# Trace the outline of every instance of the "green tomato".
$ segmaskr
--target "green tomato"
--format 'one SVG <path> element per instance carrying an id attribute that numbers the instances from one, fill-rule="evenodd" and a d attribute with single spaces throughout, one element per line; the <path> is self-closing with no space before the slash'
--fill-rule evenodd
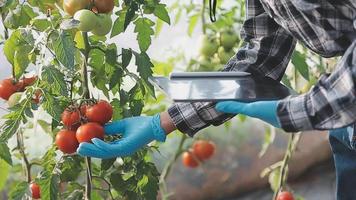
<path id="1" fill-rule="evenodd" d="M 98 17 L 93 12 L 89 10 L 84 9 L 75 13 L 74 17 L 73 17 L 74 19 L 80 21 L 78 29 L 81 31 L 86 32 L 93 30 L 96 26 L 98 19 Z"/>
<path id="2" fill-rule="evenodd" d="M 225 49 L 229 50 L 233 48 L 239 41 L 239 37 L 235 34 L 234 33 L 234 32 L 230 30 L 227 30 L 220 33 L 220 35 L 219 40 L 220 38 L 220 43 Z"/>
<path id="3" fill-rule="evenodd" d="M 200 39 L 200 51 L 201 55 L 206 56 L 204 57 L 209 57 L 213 56 L 216 52 L 218 48 L 218 45 L 215 39 L 206 35 L 203 35 Z"/>
<path id="4" fill-rule="evenodd" d="M 111 15 L 107 14 L 98 14 L 97 17 L 97 22 L 95 28 L 91 31 L 94 35 L 103 36 L 107 35 L 111 30 L 112 26 L 112 22 Z"/>
<path id="5" fill-rule="evenodd" d="M 234 54 L 233 51 L 225 51 L 224 47 L 219 47 L 218 52 L 217 54 L 221 64 L 226 64 L 231 58 L 231 56 L 232 58 Z"/>
<path id="6" fill-rule="evenodd" d="M 13 94 L 9 97 L 9 98 L 7 102 L 9 107 L 11 107 L 9 108 L 13 107 L 19 103 L 21 99 L 23 93 L 21 92 L 17 92 Z"/>

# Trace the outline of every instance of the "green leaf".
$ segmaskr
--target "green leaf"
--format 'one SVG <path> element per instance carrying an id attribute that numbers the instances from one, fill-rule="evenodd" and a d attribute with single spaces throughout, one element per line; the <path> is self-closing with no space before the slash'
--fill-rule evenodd
<path id="1" fill-rule="evenodd" d="M 41 191 L 41 199 L 46 200 L 57 200 L 58 198 L 59 188 L 60 178 L 58 174 L 53 174 L 47 171 L 43 171 L 40 176 L 38 184 L 40 185 Z"/>
<path id="2" fill-rule="evenodd" d="M 45 91 L 42 93 L 43 101 L 42 106 L 46 111 L 49 114 L 53 117 L 53 119 L 59 122 L 60 120 L 60 116 L 64 108 L 61 104 L 57 103 L 59 102 L 59 99 L 54 97 L 56 96 L 52 94 L 47 91 Z"/>
<path id="3" fill-rule="evenodd" d="M 126 30 L 126 29 L 130 23 L 134 18 L 135 16 L 135 12 L 138 11 L 138 7 L 139 7 L 135 1 L 130 1 L 130 4 L 126 13 L 125 17 L 124 26 L 124 30 Z"/>
<path id="4" fill-rule="evenodd" d="M 5 55 L 9 62 L 13 65 L 15 72 L 16 78 L 18 78 L 23 74 L 25 70 L 28 66 L 30 62 L 28 55 L 32 50 L 33 48 L 34 43 L 34 39 L 30 31 L 23 29 L 17 29 L 12 33 L 10 37 L 5 43 L 4 47 L 4 51 Z"/>
<path id="5" fill-rule="evenodd" d="M 106 171 L 106 170 L 110 169 L 116 160 L 116 158 L 111 158 L 113 159 L 103 159 L 101 162 L 101 169 L 102 171 Z"/>
<path id="6" fill-rule="evenodd" d="M 141 77 L 145 80 L 148 80 L 148 77 L 152 76 L 153 71 L 152 70 L 153 66 L 154 67 L 149 57 L 146 53 L 142 52 L 141 54 L 134 52 L 136 60 L 137 70 L 137 71 Z"/>
<path id="7" fill-rule="evenodd" d="M 262 157 L 266 152 L 270 144 L 273 143 L 275 136 L 275 128 L 271 126 L 268 128 L 267 128 L 265 133 L 264 140 L 261 151 L 259 153 L 259 157 Z"/>
<path id="8" fill-rule="evenodd" d="M 192 34 L 196 26 L 198 21 L 200 18 L 200 14 L 194 14 L 196 15 L 192 15 L 189 19 L 188 34 L 190 36 L 192 36 Z"/>
<path id="9" fill-rule="evenodd" d="M 9 176 L 10 169 L 10 165 L 8 165 L 5 161 L 1 160 L 0 161 L 0 191 L 2 191 L 6 183 Z"/>
<path id="10" fill-rule="evenodd" d="M 10 200 L 22 200 L 26 193 L 29 192 L 29 184 L 26 182 L 21 182 L 19 183 L 15 186 L 15 187 L 10 190 L 9 199 Z"/>
<path id="11" fill-rule="evenodd" d="M 172 23 L 170 22 L 170 18 L 165 4 L 159 4 L 155 7 L 154 11 L 154 15 L 158 17 L 160 19 L 168 24 Z"/>
<path id="12" fill-rule="evenodd" d="M 278 168 L 277 168 L 270 173 L 268 179 L 270 186 L 273 192 L 274 191 L 275 191 L 279 189 L 278 186 L 279 186 L 279 182 L 281 174 L 281 170 L 279 166 Z"/>
<path id="13" fill-rule="evenodd" d="M 60 33 L 53 33 L 51 36 L 52 43 L 53 45 L 53 49 L 56 55 L 56 57 L 63 65 L 65 67 L 71 70 L 75 69 L 74 68 L 74 61 L 76 50 L 75 45 L 73 39 L 69 33 L 65 31 L 61 31 Z"/>
<path id="14" fill-rule="evenodd" d="M 46 88 L 52 92 L 54 94 L 65 96 L 68 96 L 68 92 L 67 85 L 64 78 L 64 74 L 58 70 L 58 69 L 53 66 L 47 66 L 49 67 L 45 67 L 42 73 L 42 77 L 45 82 L 47 83 L 47 87 Z"/>
<path id="15" fill-rule="evenodd" d="M 295 67 L 300 74 L 307 80 L 309 80 L 309 68 L 307 63 L 306 62 L 306 55 L 301 53 L 298 51 L 294 51 L 293 55 L 292 56 L 292 62 Z"/>
<path id="16" fill-rule="evenodd" d="M 143 52 L 147 51 L 147 50 L 151 44 L 151 36 L 155 35 L 154 34 L 153 26 L 155 25 L 154 22 L 147 18 L 139 18 L 134 22 L 135 26 L 136 24 L 134 32 L 137 33 L 137 38 L 140 48 L 141 51 Z"/>
<path id="17" fill-rule="evenodd" d="M 6 143 L 2 142 L 0 142 L 0 159 L 2 159 L 3 160 L 10 165 L 12 165 L 12 160 L 9 148 Z M 1 163 L 1 160 L 0 161 Z"/>
<path id="18" fill-rule="evenodd" d="M 60 178 L 62 182 L 67 182 L 74 181 L 79 177 L 80 173 L 83 169 L 81 163 L 83 160 L 83 158 L 79 156 L 73 156 L 69 157 L 63 158 L 63 163 L 62 161 L 60 169 L 61 173 Z"/>
<path id="19" fill-rule="evenodd" d="M 122 67 L 125 68 L 129 65 L 132 57 L 132 51 L 130 49 L 126 49 L 122 48 Z"/>
<path id="20" fill-rule="evenodd" d="M 127 12 L 126 10 L 122 10 L 117 13 L 118 17 L 115 21 L 113 25 L 112 31 L 111 33 L 111 37 L 113 37 L 120 34 L 121 33 L 125 31 L 125 26 L 124 28 L 125 21 L 125 17 Z"/>

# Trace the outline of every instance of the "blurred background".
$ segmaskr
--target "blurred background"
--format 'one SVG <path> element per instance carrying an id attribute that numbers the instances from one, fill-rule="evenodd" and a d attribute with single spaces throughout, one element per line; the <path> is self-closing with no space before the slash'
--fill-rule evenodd
<path id="1" fill-rule="evenodd" d="M 210 140 L 216 144 L 216 152 L 211 159 L 198 168 L 192 169 L 185 167 L 179 158 L 174 164 L 170 172 L 166 183 L 171 199 L 183 200 L 194 199 L 224 199 L 228 200 L 237 199 L 245 200 L 252 199 L 264 200 L 272 198 L 273 193 L 269 186 L 268 176 L 261 178 L 261 172 L 266 168 L 283 159 L 288 140 L 289 134 L 273 129 L 260 121 L 241 117 L 236 117 L 225 125 L 207 128 L 196 135 L 196 138 Z M 166 75 L 172 71 L 207 71 L 216 70 L 223 67 L 223 62 L 213 61 L 214 57 L 205 58 L 201 56 L 202 36 L 220 37 L 217 35 L 227 29 L 238 35 L 240 27 L 244 14 L 244 6 L 243 1 L 220 0 L 217 16 L 219 21 L 214 25 L 209 23 L 209 19 L 201 18 L 202 1 L 166 1 L 170 10 L 170 18 L 175 22 L 171 26 L 160 24 L 156 27 L 160 33 L 154 38 L 148 53 L 155 63 L 155 74 Z M 328 200 L 334 199 L 335 185 L 335 178 L 332 158 L 326 132 L 308 132 L 300 134 L 302 135 L 290 162 L 289 175 L 289 182 L 291 191 L 307 200 Z M 319 58 L 299 45 L 297 54 L 287 71 L 285 83 L 299 92 L 306 92 L 318 75 L 331 69 L 335 61 Z M 173 157 L 182 137 L 181 133 L 176 132 L 170 135 L 166 143 L 160 145 L 160 152 L 151 155 L 159 170 L 163 170 L 166 163 Z M 51 138 L 40 128 L 33 127 L 27 134 L 39 135 L 25 140 L 26 146 L 36 146 L 36 148 L 28 148 L 31 157 L 40 156 L 51 143 Z M 125 48 L 138 49 L 136 36 L 131 28 L 123 34 L 115 37 L 111 41 L 121 44 Z M 150 114 L 163 110 L 172 103 L 158 91 L 158 101 L 148 100 L 145 110 L 145 114 Z M 10 66 L 2 52 L 0 58 L 0 80 L 9 77 L 11 73 Z M 309 67 L 308 80 L 305 73 L 300 73 L 303 69 L 298 69 L 297 64 Z M 188 148 L 193 143 L 193 139 L 187 138 L 183 148 Z M 4 102 L 0 102 L 0 116 L 6 113 Z M 236 52 L 240 44 L 237 40 L 232 51 Z M 39 118 L 43 117 L 40 109 L 36 114 Z M 10 141 L 14 146 L 16 141 Z"/>

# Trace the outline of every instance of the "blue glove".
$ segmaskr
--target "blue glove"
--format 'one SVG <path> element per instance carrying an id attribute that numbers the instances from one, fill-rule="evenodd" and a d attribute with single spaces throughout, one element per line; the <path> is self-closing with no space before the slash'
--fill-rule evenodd
<path id="1" fill-rule="evenodd" d="M 108 135 L 122 134 L 123 138 L 114 142 L 108 143 L 96 138 L 92 139 L 93 144 L 89 143 L 81 143 L 76 151 L 79 155 L 104 159 L 119 157 L 129 156 L 137 151 L 154 140 L 164 142 L 166 138 L 166 133 L 161 127 L 160 119 L 160 115 L 158 114 L 154 116 L 144 117 L 135 117 L 129 118 L 114 122 L 105 126 L 105 133 Z"/>
<path id="2" fill-rule="evenodd" d="M 277 109 L 278 101 L 259 101 L 250 103 L 246 103 L 234 101 L 223 101 L 225 102 L 221 102 L 217 103 L 216 108 L 219 111 L 224 113 L 237 114 L 241 114 L 260 119 L 278 128 L 282 127 L 281 126 L 277 116 Z"/>

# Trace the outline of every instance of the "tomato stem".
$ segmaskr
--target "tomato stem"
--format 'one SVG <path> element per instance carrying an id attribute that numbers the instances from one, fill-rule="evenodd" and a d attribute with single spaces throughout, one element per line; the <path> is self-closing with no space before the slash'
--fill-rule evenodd
<path id="1" fill-rule="evenodd" d="M 202 5 L 202 10 L 201 14 L 202 22 L 202 28 L 203 34 L 206 34 L 206 20 L 205 16 L 206 4 L 206 0 L 203 0 Z"/>
<path id="2" fill-rule="evenodd" d="M 84 51 L 84 56 L 85 58 L 82 67 L 82 71 L 81 76 L 82 74 L 82 80 L 83 92 L 82 97 L 86 99 L 90 99 L 89 85 L 88 76 L 88 72 L 87 68 L 88 64 L 88 60 L 90 51 L 90 45 L 87 32 L 82 32 L 82 36 L 84 41 L 85 48 Z M 87 171 L 86 186 L 85 200 L 90 200 L 91 198 L 92 174 L 91 163 L 91 159 L 90 157 L 86 157 L 85 159 Z"/>
<path id="3" fill-rule="evenodd" d="M 17 147 L 22 157 L 25 164 L 25 169 L 27 178 L 27 182 L 30 183 L 31 181 L 31 166 L 30 162 L 29 162 L 25 152 L 24 141 L 23 134 L 21 130 L 20 129 L 17 133 Z"/>
<path id="4" fill-rule="evenodd" d="M 274 193 L 273 199 L 276 200 L 277 200 L 278 193 L 282 190 L 285 185 L 286 180 L 287 182 L 288 172 L 288 164 L 290 160 L 292 155 L 296 148 L 301 136 L 301 134 L 299 131 L 298 133 L 294 133 L 289 136 L 289 139 L 287 149 L 282 162 L 281 169 L 281 175 L 280 173 L 278 188 Z"/>

